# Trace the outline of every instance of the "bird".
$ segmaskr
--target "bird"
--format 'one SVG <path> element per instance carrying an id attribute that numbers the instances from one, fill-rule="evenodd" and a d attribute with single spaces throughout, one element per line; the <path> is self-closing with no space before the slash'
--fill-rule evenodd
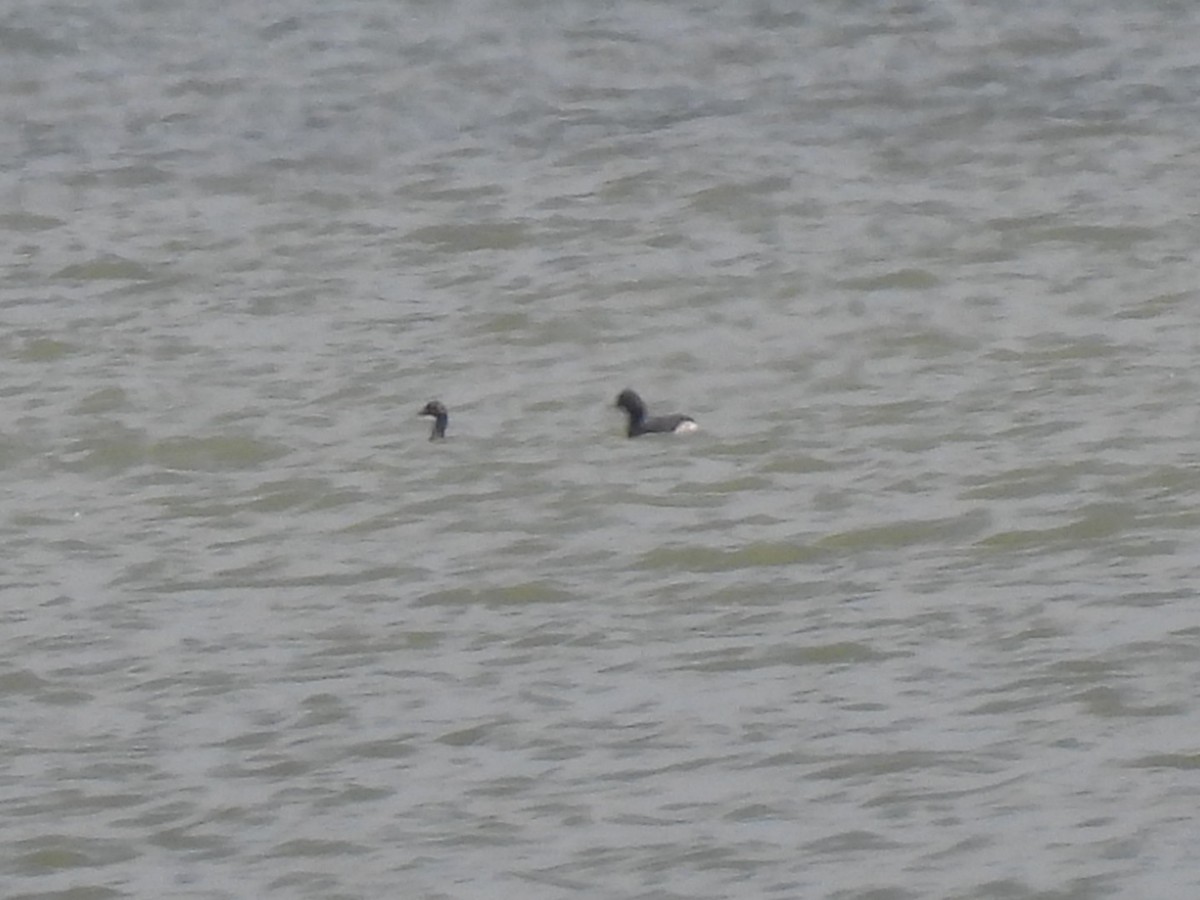
<path id="1" fill-rule="evenodd" d="M 647 416 L 646 404 L 635 391 L 627 388 L 618 395 L 615 406 L 624 410 L 628 417 L 627 437 L 632 438 L 651 433 L 677 433 L 694 432 L 699 428 L 696 422 L 691 416 L 680 414 L 673 414 L 657 416 Z"/>
<path id="2" fill-rule="evenodd" d="M 419 415 L 424 416 L 432 416 L 434 420 L 430 437 L 431 441 L 445 438 L 448 421 L 448 414 L 445 406 L 437 400 L 431 400 L 420 410 Z"/>

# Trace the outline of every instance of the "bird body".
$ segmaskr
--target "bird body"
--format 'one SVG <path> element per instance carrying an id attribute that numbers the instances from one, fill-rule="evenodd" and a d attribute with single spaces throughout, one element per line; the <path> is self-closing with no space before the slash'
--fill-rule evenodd
<path id="1" fill-rule="evenodd" d="M 653 433 L 686 433 L 698 430 L 698 425 L 692 417 L 682 414 L 672 414 L 656 416 L 649 416 L 644 402 L 638 394 L 631 389 L 625 389 L 618 395 L 615 406 L 624 410 L 628 417 L 627 437 L 631 438 Z"/>

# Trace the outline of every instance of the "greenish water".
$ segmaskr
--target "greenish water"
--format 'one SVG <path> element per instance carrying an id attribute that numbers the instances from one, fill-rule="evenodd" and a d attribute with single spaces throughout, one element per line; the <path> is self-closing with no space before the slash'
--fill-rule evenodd
<path id="1" fill-rule="evenodd" d="M 1193 19 L 1171 5 L 809 5 L 405 3 L 357 2 L 225 9 L 133 2 L 17 8 L 0 13 L 0 227 L 10 247 L 0 285 L 0 536 L 6 549 L 0 569 L 0 881 L 11 898 L 540 897 L 1072 898 L 1185 896 L 1194 889 L 1197 633 L 1196 218 Z M 623 387 L 701 422 L 696 435 L 628 441 L 612 401 Z M 450 407 L 450 439 L 431 443 L 419 408 L 435 396 Z"/>

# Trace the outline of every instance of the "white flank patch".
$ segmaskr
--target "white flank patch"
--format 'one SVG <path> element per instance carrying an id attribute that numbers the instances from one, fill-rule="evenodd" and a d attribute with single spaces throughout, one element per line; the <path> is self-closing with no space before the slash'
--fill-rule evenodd
<path id="1" fill-rule="evenodd" d="M 694 421 L 687 420 L 680 423 L 674 430 L 677 433 L 689 433 L 698 431 L 699 427 L 697 423 Z"/>

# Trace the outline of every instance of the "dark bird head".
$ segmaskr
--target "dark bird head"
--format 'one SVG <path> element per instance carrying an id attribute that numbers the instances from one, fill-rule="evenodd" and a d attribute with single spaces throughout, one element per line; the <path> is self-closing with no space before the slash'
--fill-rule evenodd
<path id="1" fill-rule="evenodd" d="M 615 406 L 624 410 L 629 417 L 631 423 L 640 423 L 646 414 L 646 407 L 640 396 L 632 388 L 621 391 L 616 400 Z"/>
<path id="2" fill-rule="evenodd" d="M 434 421 L 429 440 L 444 439 L 448 422 L 448 414 L 444 405 L 436 400 L 431 400 L 420 410 L 419 415 L 433 417 Z"/>

